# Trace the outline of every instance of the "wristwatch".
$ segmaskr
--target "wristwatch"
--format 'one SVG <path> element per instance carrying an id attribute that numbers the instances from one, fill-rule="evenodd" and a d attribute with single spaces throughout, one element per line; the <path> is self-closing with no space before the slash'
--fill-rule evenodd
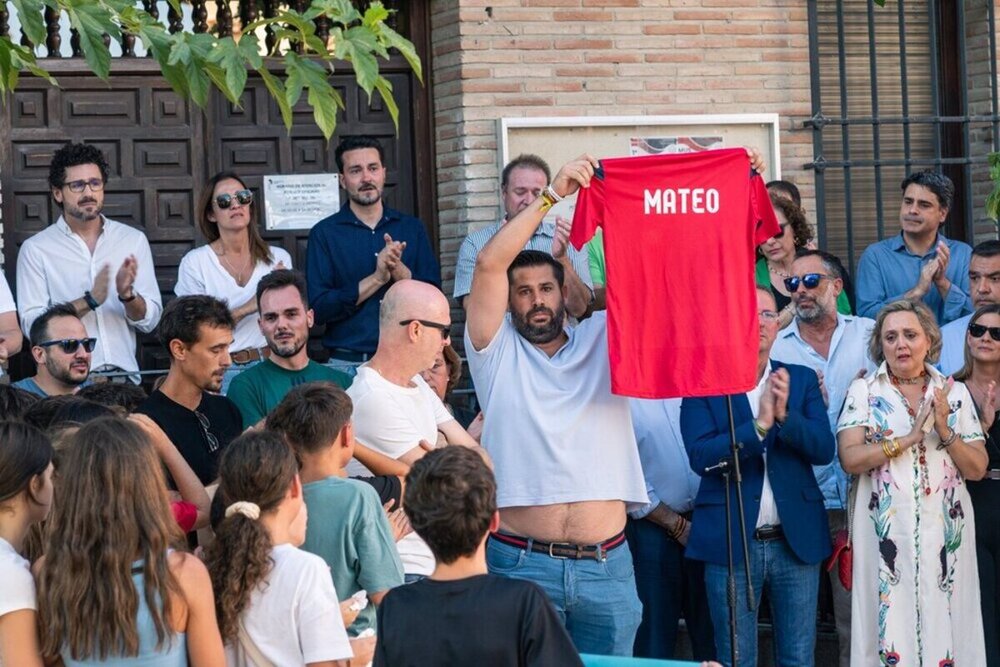
<path id="1" fill-rule="evenodd" d="M 549 184 L 539 195 L 543 201 L 542 208 L 542 212 L 547 211 L 558 202 L 562 201 L 563 197 L 559 196 Z"/>
<path id="2" fill-rule="evenodd" d="M 119 294 L 118 296 L 118 300 L 123 303 L 129 303 L 135 300 L 138 295 L 137 294 L 134 289 L 131 289 L 131 296 L 124 298 Z"/>
<path id="3" fill-rule="evenodd" d="M 87 305 L 92 311 L 96 311 L 100 305 L 97 301 L 93 296 L 89 290 L 84 292 L 84 299 Z"/>

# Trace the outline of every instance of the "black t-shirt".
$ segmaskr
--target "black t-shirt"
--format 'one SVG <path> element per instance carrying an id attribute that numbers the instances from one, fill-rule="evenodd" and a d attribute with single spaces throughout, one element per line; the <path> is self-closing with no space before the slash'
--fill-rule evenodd
<path id="1" fill-rule="evenodd" d="M 242 417 L 236 405 L 228 398 L 216 394 L 203 393 L 201 402 L 195 412 L 175 402 L 160 391 L 154 391 L 135 411 L 147 415 L 160 426 L 204 485 L 212 484 L 218 476 L 218 462 L 223 449 L 242 432 Z"/>
<path id="2" fill-rule="evenodd" d="M 491 666 L 582 666 L 582 661 L 545 593 L 532 582 L 493 575 L 480 575 L 460 580 L 444 581 L 426 579 L 390 590 L 378 608 L 377 641 L 374 663 L 376 667 L 418 667 L 466 665 Z"/>
<path id="3" fill-rule="evenodd" d="M 399 508 L 402 498 L 402 486 L 399 477 L 394 475 L 378 475 L 374 476 L 360 476 L 350 477 L 352 479 L 366 483 L 373 487 L 379 495 L 380 501 L 383 506 L 387 503 L 392 502 L 388 509 L 391 511 Z"/>

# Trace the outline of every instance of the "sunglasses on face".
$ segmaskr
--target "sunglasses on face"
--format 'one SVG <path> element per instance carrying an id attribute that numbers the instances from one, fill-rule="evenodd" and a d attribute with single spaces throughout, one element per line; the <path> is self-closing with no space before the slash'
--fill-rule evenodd
<path id="1" fill-rule="evenodd" d="M 65 185 L 71 192 L 78 193 L 82 193 L 88 185 L 93 192 L 104 190 L 104 180 L 93 178 L 95 179 L 83 180 L 78 180 L 65 183 Z"/>
<path id="2" fill-rule="evenodd" d="M 54 346 L 58 346 L 66 354 L 75 354 L 81 345 L 87 353 L 92 353 L 96 343 L 96 338 L 84 338 L 82 339 L 65 339 L 55 340 L 39 343 L 38 347 L 47 348 Z"/>
<path id="3" fill-rule="evenodd" d="M 216 196 L 215 200 L 217 207 L 221 210 L 225 210 L 231 207 L 235 198 L 236 202 L 245 206 L 253 203 L 253 195 L 252 191 L 244 189 L 236 192 L 232 195 L 226 193 Z"/>
<path id="4" fill-rule="evenodd" d="M 988 332 L 992 340 L 1000 342 L 1000 327 L 989 327 L 978 324 L 969 324 L 968 331 L 971 336 L 976 339 L 981 338 Z"/>
<path id="5" fill-rule="evenodd" d="M 439 330 L 443 339 L 450 337 L 450 324 L 443 324 L 431 321 L 419 319 L 408 319 L 398 322 L 402 326 L 407 326 L 413 322 L 417 322 L 425 326 Z"/>
<path id="6" fill-rule="evenodd" d="M 817 273 L 809 273 L 800 277 L 794 276 L 784 279 L 784 284 L 787 290 L 791 293 L 795 293 L 798 289 L 801 284 L 807 289 L 813 289 L 817 287 L 824 278 L 828 278 L 833 279 L 833 276 Z"/>

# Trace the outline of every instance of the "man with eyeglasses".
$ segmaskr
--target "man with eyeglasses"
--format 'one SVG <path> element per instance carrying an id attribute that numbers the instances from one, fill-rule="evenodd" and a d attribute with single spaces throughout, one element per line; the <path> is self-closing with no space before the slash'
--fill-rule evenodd
<path id="1" fill-rule="evenodd" d="M 980 243 L 973 249 L 968 272 L 970 293 L 974 311 L 986 305 L 1000 303 L 1000 241 L 991 240 Z M 941 327 L 942 345 L 939 368 L 946 376 L 956 373 L 964 366 L 965 335 L 973 314 L 971 313 Z"/>
<path id="2" fill-rule="evenodd" d="M 55 153 L 50 165 L 49 182 L 53 198 L 62 213 L 56 222 L 25 241 L 19 252 L 17 263 L 17 294 L 22 328 L 29 333 L 35 319 L 53 303 L 71 302 L 91 337 L 98 339 L 91 357 L 94 372 L 118 373 L 117 377 L 139 382 L 135 331 L 150 333 L 158 322 L 162 308 L 150 246 L 144 234 L 136 229 L 103 216 L 104 193 L 110 169 L 101 150 L 91 145 L 68 143 Z"/>
<path id="3" fill-rule="evenodd" d="M 444 294 L 435 286 L 414 280 L 401 280 L 387 291 L 380 307 L 378 347 L 370 360 L 358 367 L 356 378 L 347 391 L 353 402 L 353 420 L 356 440 L 377 452 L 408 465 L 420 458 L 436 443 L 439 430 L 450 445 L 461 445 L 478 448 L 478 444 L 452 416 L 437 395 L 420 376 L 421 371 L 431 367 L 444 346 L 450 344 L 450 306 Z M 414 533 L 403 538 L 397 545 L 408 582 L 431 575 L 435 565 L 433 555 L 425 543 Z M 347 467 L 348 474 L 354 476 L 371 474 L 356 458 Z"/>
<path id="4" fill-rule="evenodd" d="M 92 353 L 96 340 L 89 337 L 72 304 L 57 304 L 48 308 L 32 323 L 29 338 L 32 344 L 31 351 L 37 365 L 36 375 L 12 384 L 17 387 L 42 397 L 74 394 L 88 384 Z"/>
<path id="5" fill-rule="evenodd" d="M 158 337 L 170 356 L 170 369 L 162 385 L 137 408 L 136 412 L 149 416 L 165 432 L 202 483 L 209 486 L 217 477 L 218 462 L 223 450 L 242 430 L 242 419 L 238 408 L 229 398 L 218 394 L 226 371 L 232 362 L 229 353 L 235 323 L 227 304 L 211 296 L 199 295 L 174 298 L 165 308 L 158 329 Z"/>
<path id="6" fill-rule="evenodd" d="M 780 665 L 811 665 L 814 659 L 820 563 L 829 555 L 831 548 L 823 497 L 813 473 L 813 466 L 829 464 L 835 454 L 835 444 L 816 374 L 807 367 L 775 361 L 770 354 L 779 329 L 774 296 L 768 288 L 756 288 L 759 327 L 758 385 L 745 394 L 731 396 L 731 415 L 724 396 L 683 399 L 681 410 L 681 431 L 693 471 L 702 475 L 686 552 L 688 558 L 705 562 L 705 580 L 718 657 L 728 666 L 731 649 L 727 586 L 726 513 L 726 483 L 717 464 L 731 456 L 730 419 L 735 425 L 735 439 L 743 445 L 740 451 L 745 527 L 748 538 L 749 569 L 756 598 L 754 611 L 749 611 L 736 494 L 730 498 L 733 521 L 730 525 L 735 566 L 739 667 L 757 665 L 757 615 L 763 590 L 767 590 L 771 605 L 775 650 Z"/>
<path id="7" fill-rule="evenodd" d="M 795 315 L 791 324 L 779 332 L 771 352 L 771 359 L 784 363 L 805 366 L 816 371 L 827 402 L 827 415 L 831 434 L 836 434 L 836 426 L 850 383 L 862 372 L 875 372 L 876 366 L 868 356 L 868 344 L 875 322 L 865 317 L 839 314 L 837 310 L 837 299 L 843 288 L 842 278 L 835 258 L 828 253 L 817 250 L 802 251 L 793 262 L 791 276 L 785 279 L 785 286 L 791 296 Z M 835 456 L 828 465 L 814 466 L 813 471 L 823 495 L 832 537 L 846 527 L 846 510 L 848 499 L 847 477 Z M 835 568 L 830 575 L 833 592 L 834 612 L 840 650 L 840 667 L 850 667 L 851 596 L 841 583 Z"/>
<path id="8" fill-rule="evenodd" d="M 383 147 L 374 137 L 354 136 L 343 138 L 334 153 L 340 175 L 340 183 L 348 196 L 340 211 L 317 223 L 309 233 L 306 272 L 310 307 L 314 310 L 316 325 L 327 325 L 322 344 L 331 352 L 331 362 L 351 371 L 356 364 L 368 360 L 375 351 L 379 338 L 379 303 L 392 283 L 407 279 L 413 279 L 441 286 L 440 268 L 423 223 L 419 219 L 388 207 L 383 197 L 386 186 L 386 170 Z"/>

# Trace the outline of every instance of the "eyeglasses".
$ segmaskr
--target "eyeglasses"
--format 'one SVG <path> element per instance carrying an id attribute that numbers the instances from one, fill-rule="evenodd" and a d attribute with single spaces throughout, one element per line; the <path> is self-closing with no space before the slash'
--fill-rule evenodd
<path id="1" fill-rule="evenodd" d="M 202 413 L 196 410 L 195 413 L 203 432 L 209 451 L 213 453 L 219 449 L 220 445 L 218 438 L 209 430 L 210 426 L 210 423 L 207 417 Z"/>
<path id="2" fill-rule="evenodd" d="M 801 277 L 797 276 L 792 276 L 784 279 L 784 284 L 787 290 L 791 293 L 795 293 L 801 284 L 807 289 L 817 288 L 823 278 L 835 279 L 835 276 L 817 273 L 808 273 Z"/>
<path id="3" fill-rule="evenodd" d="M 770 238 L 773 240 L 776 240 L 782 238 L 786 230 L 790 223 L 779 224 L 779 232 Z"/>
<path id="4" fill-rule="evenodd" d="M 442 336 L 442 339 L 448 338 L 450 335 L 451 324 L 443 324 L 431 321 L 420 319 L 409 319 L 398 322 L 402 326 L 407 326 L 413 322 L 417 322 L 425 326 L 439 330 Z"/>
<path id="5" fill-rule="evenodd" d="M 216 196 L 215 200 L 217 207 L 221 210 L 226 210 L 232 206 L 234 197 L 237 203 L 245 206 L 251 204 L 254 198 L 252 191 L 245 189 L 236 192 L 232 195 L 227 193 Z"/>
<path id="6" fill-rule="evenodd" d="M 82 193 L 88 185 L 92 191 L 96 192 L 104 189 L 104 181 L 100 179 L 94 178 L 87 180 L 78 180 L 69 182 L 64 184 L 72 193 Z"/>
<path id="7" fill-rule="evenodd" d="M 62 351 L 67 354 L 75 354 L 81 345 L 87 353 L 92 353 L 96 343 L 96 338 L 92 338 L 74 339 L 62 339 L 43 342 L 38 344 L 39 347 L 48 348 L 54 346 L 59 346 Z"/>
<path id="8" fill-rule="evenodd" d="M 759 317 L 762 321 L 771 322 L 777 321 L 780 315 L 776 312 L 771 310 L 764 310 L 758 312 Z"/>
<path id="9" fill-rule="evenodd" d="M 978 324 L 970 324 L 968 328 L 969 334 L 974 338 L 982 338 L 989 331 L 990 338 L 995 341 L 1000 341 L 1000 327 L 989 327 Z"/>

